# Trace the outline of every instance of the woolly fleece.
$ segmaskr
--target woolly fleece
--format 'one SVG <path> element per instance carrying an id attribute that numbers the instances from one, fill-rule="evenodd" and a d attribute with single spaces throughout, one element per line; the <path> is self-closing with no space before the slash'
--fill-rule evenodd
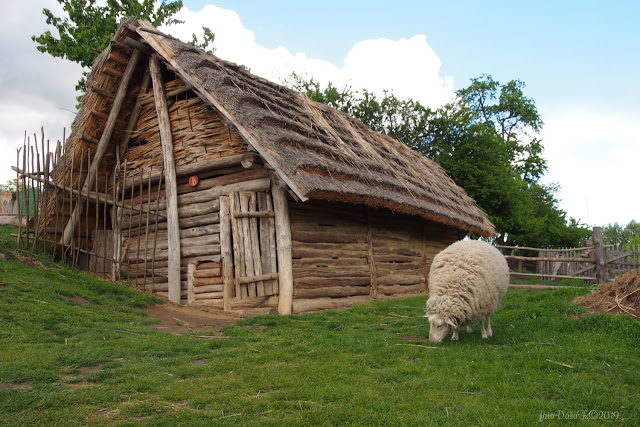
<path id="1" fill-rule="evenodd" d="M 453 321 L 456 326 L 468 325 L 493 314 L 496 310 L 507 290 L 510 278 L 508 266 L 505 258 L 496 248 L 486 242 L 474 240 L 467 240 L 454 243 L 442 251 L 434 258 L 429 275 L 429 298 L 427 302 L 427 314 L 438 314 Z"/>

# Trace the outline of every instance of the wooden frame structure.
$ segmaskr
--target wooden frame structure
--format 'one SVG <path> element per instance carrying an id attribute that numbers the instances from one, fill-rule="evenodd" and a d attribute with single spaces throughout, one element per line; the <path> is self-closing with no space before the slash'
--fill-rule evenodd
<path id="1" fill-rule="evenodd" d="M 259 309 L 288 313 L 346 306 L 366 300 L 425 292 L 430 262 L 437 252 L 470 231 L 487 237 L 495 232 L 485 213 L 433 162 L 387 136 L 372 131 L 356 120 L 284 87 L 255 76 L 239 66 L 209 55 L 158 31 L 147 22 L 126 22 L 119 27 L 112 41 L 94 63 L 88 79 L 88 90 L 60 157 L 46 179 L 36 178 L 52 191 L 43 192 L 41 217 L 36 235 L 63 254 L 79 260 L 84 252 L 87 266 L 96 271 L 96 258 L 110 261 L 100 272 L 117 279 L 125 275 L 143 289 L 166 296 L 171 302 L 214 307 L 226 310 Z M 27 169 L 16 166 L 22 177 Z"/>

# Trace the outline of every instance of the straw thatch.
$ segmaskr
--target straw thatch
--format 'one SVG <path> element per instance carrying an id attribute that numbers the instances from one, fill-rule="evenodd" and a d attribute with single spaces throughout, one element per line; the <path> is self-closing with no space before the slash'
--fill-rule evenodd
<path id="1" fill-rule="evenodd" d="M 487 216 L 466 193 L 451 180 L 439 165 L 390 137 L 372 131 L 360 121 L 285 87 L 258 77 L 239 66 L 198 50 L 192 46 L 160 33 L 147 22 L 142 21 L 135 25 L 126 21 L 118 30 L 113 41 L 95 61 L 87 85 L 115 92 L 120 79 L 104 71 L 109 68 L 122 72 L 125 66 L 111 60 L 110 55 L 126 55 L 129 48 L 122 43 L 127 37 L 146 43 L 153 53 L 161 57 L 179 79 L 167 82 L 166 92 L 186 83 L 193 96 L 179 99 L 169 107 L 175 148 L 176 163 L 188 164 L 212 157 L 235 154 L 248 150 L 256 150 L 301 201 L 311 199 L 343 202 L 387 209 L 397 213 L 414 215 L 451 227 L 485 236 L 493 235 L 495 231 Z M 108 149 L 101 163 L 98 187 L 102 189 L 117 162 L 128 161 L 128 171 L 149 167 L 160 168 L 162 163 L 155 107 L 152 102 L 143 105 L 132 135 L 125 131 L 133 104 L 153 95 L 142 84 L 147 59 L 140 61 L 127 92 L 128 98 L 124 103 Z M 88 90 L 72 128 L 72 133 L 65 146 L 65 162 L 67 170 L 73 160 L 77 171 L 80 163 L 79 154 L 96 146 L 81 135 L 99 138 L 105 121 L 90 115 L 92 111 L 109 112 L 112 99 Z M 80 171 L 73 176 L 73 188 L 87 176 Z M 223 152 L 205 142 L 225 140 Z"/>
<path id="2" fill-rule="evenodd" d="M 450 179 L 439 165 L 397 141 L 369 129 L 361 122 L 325 105 L 312 101 L 290 89 L 255 76 L 241 67 L 200 51 L 189 45 L 170 37 L 159 34 L 147 23 L 142 22 L 137 32 L 191 85 L 203 92 L 203 96 L 217 108 L 222 116 L 238 127 L 239 131 L 278 172 L 300 198 L 348 202 L 386 208 L 394 212 L 415 215 L 443 224 L 486 236 L 494 234 L 494 228 L 483 211 Z"/>

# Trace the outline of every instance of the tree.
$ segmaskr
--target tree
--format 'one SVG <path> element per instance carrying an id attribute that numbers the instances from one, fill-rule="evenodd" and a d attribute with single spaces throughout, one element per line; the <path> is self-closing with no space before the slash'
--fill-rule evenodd
<path id="1" fill-rule="evenodd" d="M 127 18 L 148 20 L 155 26 L 176 24 L 182 22 L 172 17 L 183 7 L 182 0 L 170 1 L 163 0 L 159 2 L 155 0 L 107 0 L 105 5 L 96 5 L 97 0 L 57 0 L 62 6 L 66 16 L 58 17 L 49 9 L 43 9 L 47 24 L 52 26 L 57 30 L 58 36 L 47 30 L 38 36 L 32 36 L 32 40 L 38 44 L 37 49 L 41 52 L 46 53 L 78 63 L 83 67 L 88 68 L 101 50 L 105 48 L 111 39 L 121 21 Z M 194 33 L 191 43 L 198 48 L 205 50 L 214 41 L 214 33 L 208 28 L 203 26 L 204 38 L 200 44 Z M 82 92 L 86 91 L 86 70 L 76 86 L 76 90 Z"/>
<path id="2" fill-rule="evenodd" d="M 565 212 L 558 208 L 555 195 L 559 187 L 555 185 L 544 186 L 537 183 L 546 170 L 541 141 L 537 136 L 543 125 L 533 100 L 526 98 L 523 93 L 524 83 L 514 79 L 503 86 L 487 75 L 472 80 L 470 86 L 457 92 L 455 100 L 436 110 L 430 109 L 413 100 L 400 100 L 390 92 L 384 92 L 381 100 L 368 90 L 354 91 L 350 88 L 340 90 L 330 83 L 324 90 L 314 79 L 306 80 L 294 74 L 288 84 L 314 100 L 325 103 L 357 118 L 374 130 L 392 136 L 439 163 L 456 183 L 462 187 L 488 215 L 498 231 L 497 240 L 502 243 L 544 247 L 561 246 L 575 246 L 591 232 L 583 225 L 573 219 L 567 220 Z"/>
<path id="3" fill-rule="evenodd" d="M 617 221 L 613 225 L 609 224 L 602 229 L 604 243 L 613 245 L 630 244 L 640 244 L 640 224 L 634 220 L 631 220 L 624 229 Z"/>

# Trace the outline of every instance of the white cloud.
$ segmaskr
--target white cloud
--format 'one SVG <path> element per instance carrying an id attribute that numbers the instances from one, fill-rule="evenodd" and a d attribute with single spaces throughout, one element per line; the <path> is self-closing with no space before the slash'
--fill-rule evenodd
<path id="1" fill-rule="evenodd" d="M 545 149 L 545 156 L 548 160 L 549 172 L 545 179 L 561 183 L 562 189 L 558 196 L 561 200 L 560 207 L 573 217 L 591 225 L 605 226 L 609 223 L 618 222 L 623 226 L 633 219 L 640 220 L 640 202 L 633 187 L 637 181 L 638 161 L 640 157 L 640 124 L 622 112 L 610 112 L 606 114 L 584 111 L 574 111 L 548 120 L 543 133 Z"/>
<path id="2" fill-rule="evenodd" d="M 45 138 L 50 139 L 53 144 L 62 137 L 64 127 L 69 134 L 76 103 L 74 87 L 81 75 L 82 70 L 79 65 L 41 53 L 36 48 L 36 43 L 31 40 L 31 36 L 40 34 L 46 29 L 45 18 L 40 11 L 45 7 L 57 14 L 61 13 L 60 5 L 54 0 L 38 0 L 31 2 L 8 2 L 2 6 L 7 8 L 0 17 L 0 57 L 8 59 L 0 69 L 0 184 L 16 177 L 11 168 L 16 162 L 16 149 L 23 146 L 25 131 L 32 141 L 34 132 L 40 137 L 42 126 L 45 131 Z"/>
<path id="3" fill-rule="evenodd" d="M 356 89 L 368 89 L 380 94 L 385 90 L 392 90 L 400 98 L 413 98 L 428 106 L 437 107 L 449 101 L 453 94 L 453 78 L 449 76 L 440 77 L 441 60 L 428 44 L 424 35 L 417 35 L 409 39 L 393 40 L 385 39 L 367 40 L 357 43 L 346 56 L 344 67 L 340 68 L 327 61 L 310 58 L 303 52 L 292 53 L 285 47 L 268 49 L 255 43 L 254 32 L 245 28 L 236 12 L 209 5 L 197 13 L 184 7 L 177 17 L 186 23 L 162 29 L 183 40 L 190 40 L 194 32 L 201 40 L 202 26 L 209 26 L 215 34 L 216 55 L 223 59 L 248 66 L 253 73 L 272 80 L 281 82 L 294 71 L 303 76 L 311 77 L 323 84 L 332 83 L 340 88 L 350 86 Z"/>

